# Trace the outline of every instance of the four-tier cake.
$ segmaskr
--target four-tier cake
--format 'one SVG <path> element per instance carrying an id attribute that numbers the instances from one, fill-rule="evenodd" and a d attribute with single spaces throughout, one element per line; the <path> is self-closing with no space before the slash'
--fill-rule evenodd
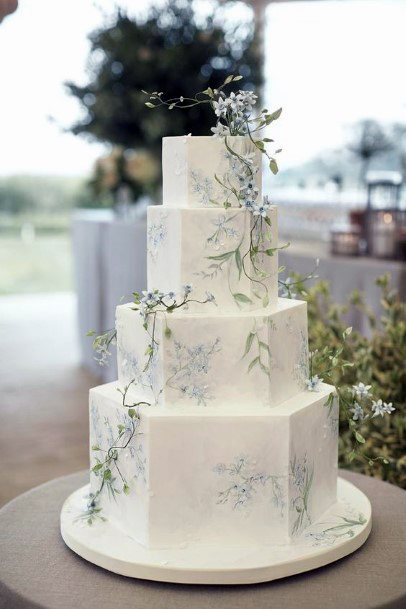
<path id="1" fill-rule="evenodd" d="M 336 502 L 338 413 L 333 387 L 320 382 L 316 391 L 309 391 L 307 312 L 305 302 L 278 297 L 278 259 L 277 208 L 262 199 L 261 153 L 248 136 L 223 137 L 165 137 L 163 141 L 163 205 L 148 209 L 148 289 L 133 302 L 116 307 L 116 333 L 119 381 L 90 390 L 91 485 L 86 519 L 110 522 L 117 530 L 147 548 L 260 546 L 290 543 Z M 244 188 L 256 211 L 246 210 L 232 194 Z"/>

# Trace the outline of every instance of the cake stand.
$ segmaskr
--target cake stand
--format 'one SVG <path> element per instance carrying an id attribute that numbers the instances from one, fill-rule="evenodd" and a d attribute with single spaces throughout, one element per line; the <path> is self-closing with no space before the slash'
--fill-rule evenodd
<path id="1" fill-rule="evenodd" d="M 249 584 L 274 580 L 314 569 L 338 560 L 358 549 L 366 541 L 371 529 L 371 505 L 366 495 L 348 481 L 339 477 L 337 501 L 318 521 L 314 522 L 290 544 L 238 547 L 227 547 L 204 545 L 162 549 L 149 549 L 139 544 L 107 521 L 98 521 L 90 526 L 80 518 L 86 504 L 87 486 L 78 489 L 65 501 L 61 513 L 61 533 L 66 545 L 84 559 L 107 570 L 129 577 L 158 581 L 189 584 Z"/>

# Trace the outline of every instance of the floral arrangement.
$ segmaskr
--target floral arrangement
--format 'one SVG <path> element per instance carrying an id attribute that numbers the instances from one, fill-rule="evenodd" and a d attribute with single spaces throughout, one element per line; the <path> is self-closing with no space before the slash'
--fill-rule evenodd
<path id="1" fill-rule="evenodd" d="M 175 108 L 186 109 L 203 104 L 210 104 L 217 119 L 216 125 L 210 129 L 216 137 L 224 137 L 227 145 L 227 136 L 248 136 L 254 146 L 262 152 L 268 158 L 270 171 L 275 174 L 279 171 L 275 155 L 280 153 L 282 149 L 276 149 L 271 155 L 266 146 L 274 141 L 266 137 L 259 137 L 259 132 L 280 117 L 282 111 L 281 107 L 272 113 L 263 108 L 256 116 L 252 116 L 253 106 L 257 104 L 258 96 L 252 91 L 240 90 L 236 93 L 232 92 L 227 96 L 224 90 L 230 84 L 241 80 L 242 76 L 229 75 L 221 86 L 214 89 L 210 87 L 192 97 L 179 96 L 175 98 L 165 99 L 163 92 L 154 92 L 150 93 L 143 91 L 149 98 L 145 105 L 151 109 L 164 106 L 171 110 Z"/>
<path id="2" fill-rule="evenodd" d="M 231 200 L 252 215 L 249 246 L 246 252 L 241 252 L 240 245 L 231 251 L 208 257 L 219 269 L 226 261 L 235 260 L 240 278 L 243 273 L 256 287 L 255 294 L 265 308 L 269 304 L 268 289 L 265 280 L 268 276 L 261 263 L 265 257 L 274 255 L 275 251 L 289 246 L 276 247 L 271 244 L 271 235 L 269 229 L 271 222 L 269 215 L 271 204 L 267 197 L 260 201 L 258 188 L 255 183 L 255 177 L 259 170 L 256 160 L 255 149 L 259 151 L 268 158 L 269 167 L 274 175 L 279 171 L 275 156 L 282 151 L 278 148 L 271 154 L 268 149 L 273 140 L 261 134 L 263 129 L 279 118 L 282 111 L 281 107 L 272 113 L 263 108 L 257 115 L 253 115 L 253 109 L 259 97 L 252 91 L 238 90 L 227 95 L 224 89 L 242 78 L 241 76 L 229 75 L 221 86 L 215 89 L 210 87 L 192 97 L 180 97 L 165 99 L 163 92 L 144 93 L 150 98 L 145 105 L 152 109 L 161 107 L 185 109 L 204 104 L 210 105 L 216 118 L 216 126 L 211 128 L 214 137 L 223 138 L 226 153 L 230 161 L 232 179 L 228 176 L 213 176 L 224 192 L 223 206 L 227 209 L 232 206 Z M 245 136 L 252 145 L 254 151 L 238 152 L 230 142 L 229 136 Z M 237 305 L 251 302 L 248 296 L 237 292 L 234 296 Z"/>

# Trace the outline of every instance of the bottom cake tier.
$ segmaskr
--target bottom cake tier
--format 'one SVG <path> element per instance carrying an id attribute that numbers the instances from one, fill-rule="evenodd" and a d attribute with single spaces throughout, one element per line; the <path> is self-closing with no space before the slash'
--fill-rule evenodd
<path id="1" fill-rule="evenodd" d="M 190 545 L 247 545 L 287 543 L 317 519 L 336 501 L 338 410 L 336 400 L 328 399 L 334 388 L 323 384 L 318 392 L 303 392 L 274 408 L 257 407 L 252 405 L 230 412 L 230 408 L 166 408 L 150 406 L 139 407 L 139 417 L 123 404 L 117 383 L 110 383 L 90 390 L 91 493 L 85 519 L 90 523 L 95 519 L 107 519 L 124 533 L 150 549 Z"/>

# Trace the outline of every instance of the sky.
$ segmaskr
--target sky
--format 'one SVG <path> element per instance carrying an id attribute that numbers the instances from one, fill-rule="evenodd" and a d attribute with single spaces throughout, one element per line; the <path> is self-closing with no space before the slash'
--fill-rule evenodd
<path id="1" fill-rule="evenodd" d="M 403 31 L 406 20 L 406 0 L 327 0 L 284 3 L 274 3 L 267 8 L 265 36 L 266 56 L 266 104 L 273 108 L 283 106 L 283 114 L 275 131 L 275 137 L 283 148 L 282 164 L 286 167 L 301 163 L 327 149 L 340 147 L 344 140 L 346 127 L 359 119 L 372 117 L 385 122 L 406 121 L 406 89 L 403 76 L 406 41 Z M 101 24 L 104 18 L 97 5 L 114 6 L 113 2 L 98 2 L 94 0 L 20 0 L 19 10 L 0 23 L 0 80 L 2 88 L 0 100 L 0 175 L 27 174 L 66 175 L 85 175 L 90 171 L 95 159 L 103 153 L 104 147 L 63 131 L 81 115 L 77 102 L 66 94 L 63 81 L 86 82 L 86 60 L 89 49 L 87 34 Z M 119 6 L 134 6 L 134 0 L 119 0 Z M 149 0 L 136 0 L 138 8 Z"/>

